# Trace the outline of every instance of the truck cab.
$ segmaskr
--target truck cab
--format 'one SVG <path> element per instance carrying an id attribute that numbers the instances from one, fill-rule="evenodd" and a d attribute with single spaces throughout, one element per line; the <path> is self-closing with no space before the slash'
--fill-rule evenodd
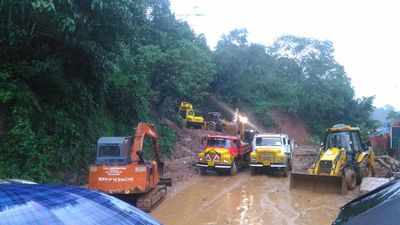
<path id="1" fill-rule="evenodd" d="M 250 165 L 251 174 L 255 174 L 263 168 L 267 169 L 269 168 L 281 171 L 285 177 L 288 175 L 288 171 L 290 168 L 290 161 L 292 157 L 293 141 L 288 138 L 290 137 L 286 134 L 269 134 L 266 133 L 262 134 L 256 134 L 253 139 L 252 144 L 252 151 L 250 155 Z"/>
<path id="2" fill-rule="evenodd" d="M 202 150 L 198 155 L 198 163 L 196 164 L 200 169 L 201 174 L 204 175 L 206 174 L 208 169 L 214 170 L 220 173 L 227 172 L 231 175 L 236 175 L 238 168 L 249 162 L 249 156 L 251 149 L 249 144 L 242 142 L 240 138 L 236 136 L 214 135 L 207 135 L 203 140 L 203 144 L 204 146 Z"/>

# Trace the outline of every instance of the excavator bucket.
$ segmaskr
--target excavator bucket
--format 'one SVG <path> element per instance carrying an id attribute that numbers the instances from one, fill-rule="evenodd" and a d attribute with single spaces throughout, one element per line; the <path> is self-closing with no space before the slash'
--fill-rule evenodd
<path id="1" fill-rule="evenodd" d="M 313 175 L 306 173 L 291 173 L 290 178 L 290 189 L 300 189 L 323 193 L 333 193 L 346 194 L 347 190 L 346 184 L 344 180 L 341 176 L 317 175 Z"/>

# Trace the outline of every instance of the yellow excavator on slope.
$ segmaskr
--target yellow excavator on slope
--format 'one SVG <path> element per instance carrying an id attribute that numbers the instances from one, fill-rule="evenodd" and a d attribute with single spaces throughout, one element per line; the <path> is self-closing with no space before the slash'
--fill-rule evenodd
<path id="1" fill-rule="evenodd" d="M 193 110 L 193 105 L 189 102 L 182 101 L 179 107 L 179 112 L 185 122 L 185 127 L 190 128 L 198 128 L 200 129 L 205 127 L 205 121 L 204 117 L 195 112 L 194 108 Z"/>
<path id="2" fill-rule="evenodd" d="M 331 128 L 327 129 L 326 138 L 320 149 L 319 154 L 311 167 L 306 172 L 292 171 L 290 179 L 290 188 L 301 188 L 299 187 L 323 190 L 323 192 L 327 192 L 333 188 L 334 191 L 344 194 L 349 190 L 353 189 L 359 184 L 360 184 L 363 177 L 369 176 L 373 175 L 374 171 L 373 167 L 374 155 L 372 149 L 361 141 L 360 130 L 359 128 L 341 124 L 337 124 Z"/>

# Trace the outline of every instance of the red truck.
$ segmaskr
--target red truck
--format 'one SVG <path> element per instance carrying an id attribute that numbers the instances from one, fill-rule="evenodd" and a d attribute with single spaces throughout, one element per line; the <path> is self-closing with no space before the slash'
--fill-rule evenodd
<path id="1" fill-rule="evenodd" d="M 203 143 L 205 146 L 202 151 L 198 154 L 198 158 L 197 167 L 199 167 L 201 175 L 205 175 L 208 169 L 214 170 L 218 173 L 227 173 L 231 175 L 235 175 L 240 167 L 248 165 L 250 158 L 251 146 L 247 143 L 242 141 L 239 136 L 221 135 L 209 135 L 204 138 Z"/>

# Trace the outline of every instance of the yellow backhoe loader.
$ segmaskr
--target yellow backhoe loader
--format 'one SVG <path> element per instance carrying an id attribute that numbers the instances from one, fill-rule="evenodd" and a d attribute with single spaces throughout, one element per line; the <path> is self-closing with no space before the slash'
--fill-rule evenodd
<path id="1" fill-rule="evenodd" d="M 290 188 L 305 188 L 317 191 L 321 190 L 324 192 L 328 192 L 332 191 L 344 194 L 349 190 L 353 189 L 360 184 L 363 177 L 369 176 L 373 175 L 374 171 L 373 167 L 374 153 L 370 147 L 362 143 L 359 128 L 342 124 L 338 124 L 327 130 L 326 136 L 318 155 L 313 164 L 307 171 L 292 171 L 290 179 Z"/>

